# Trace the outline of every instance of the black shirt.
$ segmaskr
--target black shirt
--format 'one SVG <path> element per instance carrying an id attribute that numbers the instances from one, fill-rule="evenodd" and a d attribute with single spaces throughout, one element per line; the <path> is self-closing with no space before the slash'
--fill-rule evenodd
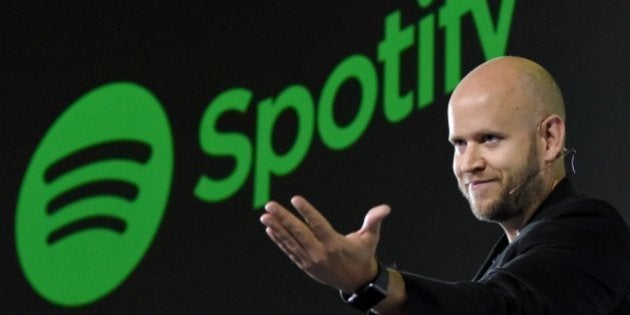
<path id="1" fill-rule="evenodd" d="M 559 183 L 551 194 L 512 243 L 504 236 L 498 241 L 472 282 L 447 283 L 403 272 L 408 298 L 404 308 L 412 314 L 616 314 L 630 315 L 630 231 L 623 217 L 611 206 L 603 201 L 586 197 L 575 192 L 567 179 Z"/>

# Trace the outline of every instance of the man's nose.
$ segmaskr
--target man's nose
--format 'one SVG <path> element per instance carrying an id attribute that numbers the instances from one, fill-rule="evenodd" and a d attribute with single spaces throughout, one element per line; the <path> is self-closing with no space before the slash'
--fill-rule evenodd
<path id="1" fill-rule="evenodd" d="M 467 145 L 466 149 L 460 156 L 460 165 L 459 165 L 461 172 L 473 172 L 481 170 L 485 167 L 486 163 L 480 148 L 478 145 L 472 143 Z"/>

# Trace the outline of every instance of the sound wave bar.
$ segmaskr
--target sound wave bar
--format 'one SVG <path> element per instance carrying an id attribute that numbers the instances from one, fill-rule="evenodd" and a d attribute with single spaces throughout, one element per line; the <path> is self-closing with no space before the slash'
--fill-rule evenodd
<path id="1" fill-rule="evenodd" d="M 103 180 L 89 183 L 76 187 L 61 194 L 50 201 L 47 206 L 47 214 L 52 215 L 69 204 L 80 199 L 101 195 L 114 195 L 125 199 L 132 202 L 137 197 L 139 189 L 136 185 L 124 181 L 116 180 Z"/>
<path id="2" fill-rule="evenodd" d="M 133 160 L 139 163 L 144 164 L 148 161 L 151 155 L 151 147 L 144 142 L 128 140 L 116 141 L 108 142 L 84 148 L 61 159 L 50 165 L 45 172 L 44 179 L 46 183 L 50 183 L 62 175 L 70 171 L 83 165 L 90 164 L 96 161 L 111 159 L 124 159 Z"/>
<path id="3" fill-rule="evenodd" d="M 126 230 L 126 223 L 122 220 L 115 217 L 102 215 L 103 216 L 94 216 L 81 219 L 53 231 L 48 235 L 47 240 L 48 245 L 52 245 L 67 236 L 69 236 L 75 233 L 83 230 L 100 228 L 109 230 L 121 234 Z"/>

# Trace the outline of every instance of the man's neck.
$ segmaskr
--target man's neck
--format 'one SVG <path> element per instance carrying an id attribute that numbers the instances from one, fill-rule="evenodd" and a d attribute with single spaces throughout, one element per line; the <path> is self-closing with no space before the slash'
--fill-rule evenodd
<path id="1" fill-rule="evenodd" d="M 548 180 L 543 181 L 549 183 L 542 191 L 534 203 L 533 203 L 519 215 L 505 221 L 499 223 L 505 234 L 509 242 L 512 243 L 518 236 L 541 206 L 564 176 L 562 173 L 562 176 L 556 177 L 552 177 Z"/>
<path id="2" fill-rule="evenodd" d="M 505 234 L 510 244 L 517 238 L 521 231 L 527 224 L 529 220 L 534 214 L 542 202 L 540 202 L 526 211 L 525 211 L 520 215 L 509 220 L 499 223 Z"/>

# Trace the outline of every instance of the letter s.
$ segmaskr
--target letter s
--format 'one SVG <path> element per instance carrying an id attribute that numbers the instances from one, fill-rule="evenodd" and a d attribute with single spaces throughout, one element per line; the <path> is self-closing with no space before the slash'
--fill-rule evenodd
<path id="1" fill-rule="evenodd" d="M 199 143 L 203 151 L 211 156 L 231 156 L 235 158 L 235 168 L 230 175 L 222 179 L 215 179 L 202 174 L 194 188 L 194 195 L 200 199 L 209 202 L 217 202 L 229 198 L 242 187 L 248 176 L 252 161 L 252 146 L 250 140 L 245 135 L 235 132 L 220 132 L 216 130 L 217 121 L 224 112 L 232 111 L 245 112 L 252 98 L 252 92 L 243 88 L 233 88 L 219 94 L 208 106 L 201 119 L 199 134 Z"/>

